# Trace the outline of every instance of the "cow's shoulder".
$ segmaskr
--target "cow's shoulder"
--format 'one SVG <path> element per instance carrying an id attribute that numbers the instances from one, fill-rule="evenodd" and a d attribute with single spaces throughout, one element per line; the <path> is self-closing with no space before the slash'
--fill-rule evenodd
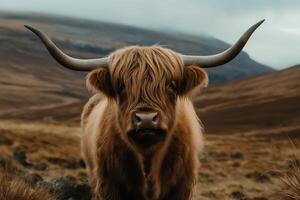
<path id="1" fill-rule="evenodd" d="M 193 145 L 193 149 L 197 149 L 197 153 L 201 151 L 203 146 L 203 136 L 202 132 L 203 132 L 202 124 L 196 113 L 195 109 L 190 99 L 188 98 L 183 98 L 178 101 L 177 106 L 177 115 L 178 125 L 179 123 L 181 127 L 182 125 L 186 131 L 187 130 L 189 131 L 186 133 L 181 133 L 181 136 L 184 136 L 191 141 L 188 142 Z"/>
<path id="2" fill-rule="evenodd" d="M 81 120 L 83 126 L 84 124 L 87 120 L 92 112 L 95 108 L 96 106 L 104 102 L 105 100 L 106 102 L 106 97 L 103 95 L 98 93 L 98 94 L 93 95 L 88 101 L 85 105 L 83 109 L 82 115 L 81 116 Z"/>

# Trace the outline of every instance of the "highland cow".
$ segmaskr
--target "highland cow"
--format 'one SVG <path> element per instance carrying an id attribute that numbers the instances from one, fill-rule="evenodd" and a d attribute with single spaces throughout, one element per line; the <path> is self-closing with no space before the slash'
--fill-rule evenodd
<path id="1" fill-rule="evenodd" d="M 251 35 L 263 21 L 252 26 L 230 49 L 216 55 L 208 56 L 197 56 L 183 55 L 168 49 L 157 46 L 144 47 L 138 46 L 133 46 L 118 50 L 107 57 L 95 59 L 76 59 L 65 54 L 42 32 L 30 26 L 26 26 L 40 38 L 50 53 L 59 63 L 68 68 L 80 71 L 90 71 L 87 80 L 87 87 L 96 93 L 85 106 L 82 116 L 82 153 L 88 169 L 91 184 L 94 190 L 95 200 L 119 200 L 123 199 L 140 200 L 185 200 L 192 199 L 194 186 L 196 184 L 199 165 L 198 157 L 203 145 L 202 130 L 201 124 L 194 109 L 190 98 L 192 93 L 196 90 L 207 85 L 207 75 L 202 68 L 212 67 L 224 64 L 233 59 L 242 49 Z"/>

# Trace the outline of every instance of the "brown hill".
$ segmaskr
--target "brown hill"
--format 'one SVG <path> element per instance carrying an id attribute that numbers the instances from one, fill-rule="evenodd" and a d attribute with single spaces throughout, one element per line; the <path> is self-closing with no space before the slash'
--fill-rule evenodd
<path id="1" fill-rule="evenodd" d="M 205 146 L 201 159 L 200 184 L 197 193 L 198 199 L 261 199 L 278 200 L 281 187 L 278 181 L 282 172 L 291 172 L 292 160 L 299 164 L 299 156 L 294 155 L 297 150 L 286 138 L 300 136 L 300 97 L 300 65 L 286 70 L 263 76 L 209 86 L 195 100 L 197 111 L 206 129 Z M 76 179 L 86 181 L 87 174 L 84 168 L 80 163 L 80 129 L 78 121 L 82 107 L 89 95 L 84 87 L 84 74 L 70 71 L 59 67 L 47 53 L 37 39 L 23 29 L 23 24 L 34 19 L 17 16 L 11 16 L 5 19 L 0 19 L 0 67 L 1 71 L 0 90 L 0 166 L 9 161 L 13 162 L 24 171 L 39 175 L 46 181 L 63 176 L 71 176 Z M 35 19 L 34 24 L 50 33 L 63 49 L 70 53 L 84 57 L 92 57 L 100 52 L 105 53 L 110 45 L 117 47 L 125 45 L 124 38 L 118 42 L 111 40 L 112 34 L 97 35 L 98 39 L 87 38 L 86 30 L 90 33 L 91 24 L 81 23 L 82 30 L 78 32 L 78 27 L 64 22 L 57 23 L 57 19 L 52 19 L 52 23 L 46 23 L 47 19 Z M 178 46 L 189 43 L 198 48 L 198 44 L 183 39 Z M 123 28 L 116 32 L 123 34 L 125 29 L 132 34 L 132 30 Z M 130 39 L 137 40 L 141 39 L 138 33 Z M 248 64 L 239 66 L 241 70 L 247 69 Z M 62 38 L 69 38 L 76 42 L 67 41 Z M 99 42 L 100 46 L 93 46 L 94 42 Z M 94 23 L 93 29 L 100 29 Z M 38 120 L 33 122 L 25 119 Z M 221 67 L 224 71 L 229 68 Z M 6 120 L 11 118 L 20 120 Z M 82 52 L 90 52 L 83 55 Z M 76 124 L 67 123 L 71 121 Z"/>
<path id="2" fill-rule="evenodd" d="M 23 24 L 29 23 L 41 28 L 50 34 L 57 43 L 68 53 L 82 57 L 93 57 L 108 53 L 115 48 L 127 45 L 126 38 L 130 40 L 131 31 L 135 30 L 136 37 L 143 35 L 148 38 L 158 37 L 162 41 L 169 42 L 176 41 L 187 47 L 192 44 L 191 49 L 195 49 L 195 43 L 187 40 L 147 31 L 132 28 L 93 22 L 75 21 L 70 19 L 50 18 L 38 16 L 6 15 L 0 15 L 0 67 L 1 71 L 0 88 L 0 118 L 5 119 L 62 120 L 75 121 L 79 118 L 82 107 L 84 103 L 90 95 L 84 87 L 85 74 L 64 69 L 57 64 L 48 54 L 36 37 L 23 28 Z M 198 113 L 203 121 L 207 133 L 216 133 L 243 132 L 260 129 L 283 129 L 289 132 L 296 131 L 299 120 L 300 105 L 299 96 L 299 67 L 294 67 L 287 70 L 262 76 L 224 83 L 209 86 L 195 101 Z M 103 27 L 112 33 L 124 32 L 126 36 L 118 34 L 119 40 L 114 41 L 111 34 L 104 36 Z M 241 70 L 248 67 L 246 66 L 239 66 Z M 221 67 L 216 69 L 228 69 L 228 67 Z M 96 30 L 93 35 L 91 30 Z M 209 40 L 215 45 L 217 44 Z"/>
<path id="3" fill-rule="evenodd" d="M 24 112 L 23 118 L 30 118 L 31 113 L 25 111 L 50 108 L 64 105 L 84 99 L 88 94 L 84 87 L 84 74 L 67 70 L 60 67 L 51 59 L 46 51 L 38 44 L 38 40 L 25 30 L 23 26 L 27 21 L 23 19 L 18 19 L 4 18 L 0 17 L 0 71 L 0 114 L 2 118 L 7 118 L 16 111 Z M 65 49 L 74 53 L 79 52 L 71 47 L 66 47 Z M 50 29 L 51 24 L 41 24 L 42 27 Z"/>
<path id="4" fill-rule="evenodd" d="M 295 136 L 300 130 L 300 66 L 295 66 L 288 69 L 268 75 L 260 76 L 243 80 L 230 82 L 211 86 L 204 91 L 200 96 L 195 99 L 195 103 L 197 111 L 205 126 L 208 133 L 233 133 L 265 129 L 276 130 L 282 132 L 290 132 L 291 136 Z"/>
<path id="5" fill-rule="evenodd" d="M 203 123 L 207 133 L 211 134 L 228 133 L 242 133 L 253 134 L 260 133 L 261 136 L 266 135 L 270 132 L 277 137 L 287 137 L 284 133 L 291 137 L 295 137 L 299 136 L 300 126 L 300 66 L 296 66 L 288 69 L 271 74 L 237 81 L 233 81 L 222 84 L 212 85 L 205 89 L 194 101 L 198 114 Z M 85 100 L 80 100 L 52 107 L 47 107 L 22 109 L 12 112 L 6 113 L 5 117 L 22 119 L 25 116 L 30 119 L 37 120 L 41 118 L 52 119 L 57 120 L 78 121 Z"/>
<path id="6" fill-rule="evenodd" d="M 299 148 L 288 140 L 288 136 L 295 137 L 300 136 L 299 117 L 299 75 L 300 65 L 274 74 L 249 79 L 211 86 L 195 99 L 197 110 L 206 128 L 205 141 L 205 147 L 201 159 L 201 169 L 199 176 L 201 182 L 197 191 L 197 199 L 205 200 L 226 199 L 263 199 L 276 200 L 283 199 L 280 195 L 283 188 L 281 181 L 282 175 L 290 174 L 294 162 L 299 165 Z M 74 167 L 74 163 L 78 163 L 80 152 L 80 132 L 79 122 L 72 124 L 66 123 L 72 119 L 78 120 L 84 100 L 50 108 L 21 110 L 13 113 L 10 117 L 17 117 L 21 118 L 26 114 L 29 118 L 38 119 L 42 116 L 50 116 L 63 121 L 49 122 L 32 122 L 20 120 L 15 121 L 7 120 L 0 120 L 0 150 L 3 160 L 13 161 L 24 170 L 38 174 L 48 181 L 61 176 L 71 176 L 81 180 L 86 180 L 86 173 L 83 167 Z M 29 168 L 22 162 L 14 156 L 17 152 L 26 152 L 27 162 L 34 166 L 44 165 L 48 168 L 44 170 L 37 170 Z"/>
<path id="7" fill-rule="evenodd" d="M 58 46 L 71 55 L 83 58 L 89 58 L 105 55 L 117 48 L 134 44 L 148 45 L 155 44 L 167 45 L 168 47 L 183 53 L 192 54 L 210 54 L 219 52 L 227 48 L 229 45 L 223 42 L 213 38 L 194 37 L 183 35 L 172 35 L 155 31 L 140 29 L 132 27 L 93 21 L 49 16 L 22 14 L 18 14 L 0 13 L 0 102 L 0 118 L 44 119 L 58 118 L 63 119 L 69 119 L 70 115 L 70 109 L 62 115 L 62 109 L 66 106 L 79 103 L 87 99 L 89 95 L 84 86 L 84 73 L 69 71 L 59 66 L 50 56 L 36 36 L 23 27 L 24 24 L 28 24 L 38 27 L 48 33 Z M 215 81 L 222 81 L 241 78 L 247 76 L 251 76 L 263 73 L 268 73 L 275 70 L 260 64 L 251 59 L 244 51 L 234 61 L 221 68 L 210 70 L 210 78 Z M 57 109 L 58 115 L 53 112 L 53 109 Z M 41 109 L 46 112 L 37 112 Z M 75 108 L 72 112 L 77 112 Z"/>

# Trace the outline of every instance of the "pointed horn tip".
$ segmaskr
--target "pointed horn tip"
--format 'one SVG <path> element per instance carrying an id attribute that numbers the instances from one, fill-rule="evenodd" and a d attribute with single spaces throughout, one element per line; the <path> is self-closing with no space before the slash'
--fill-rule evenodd
<path id="1" fill-rule="evenodd" d="M 261 20 L 257 23 L 258 26 L 265 22 L 267 20 L 263 19 Z"/>
<path id="2" fill-rule="evenodd" d="M 258 27 L 266 20 L 264 19 L 262 20 L 261 20 L 255 24 L 250 27 L 245 33 L 242 37 L 242 40 L 246 43 L 251 35 L 255 32 Z"/>
<path id="3" fill-rule="evenodd" d="M 265 22 L 265 19 L 263 19 L 261 20 L 252 26 L 255 28 L 255 29 L 259 27 L 261 24 Z"/>
<path id="4" fill-rule="evenodd" d="M 32 27 L 28 25 L 24 25 L 25 28 L 29 29 L 33 28 Z"/>
<path id="5" fill-rule="evenodd" d="M 29 25 L 25 25 L 23 26 L 32 32 L 39 37 L 41 37 L 42 34 L 43 36 L 43 33 L 39 30 Z"/>
<path id="6" fill-rule="evenodd" d="M 29 25 L 24 25 L 24 27 L 33 32 L 37 31 L 36 30 L 36 29 Z"/>

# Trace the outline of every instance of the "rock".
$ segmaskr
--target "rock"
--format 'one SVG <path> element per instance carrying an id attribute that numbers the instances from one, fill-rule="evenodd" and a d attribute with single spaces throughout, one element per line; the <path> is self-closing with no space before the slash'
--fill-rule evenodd
<path id="1" fill-rule="evenodd" d="M 84 164 L 83 160 L 77 161 L 79 162 L 75 161 L 71 161 L 59 158 L 54 158 L 51 157 L 47 158 L 48 161 L 53 164 L 61 166 L 65 168 L 73 169 L 84 168 L 85 168 L 85 164 Z"/>
<path id="2" fill-rule="evenodd" d="M 241 200 L 248 200 L 248 199 L 242 192 L 238 191 L 233 191 L 230 196 L 234 199 Z"/>
<path id="3" fill-rule="evenodd" d="M 24 167 L 27 168 L 37 170 L 46 170 L 48 167 L 48 165 L 44 163 L 36 163 L 38 164 L 32 163 L 28 163 L 27 160 L 26 152 L 22 150 L 16 150 L 13 155 L 14 159 L 20 164 Z"/>
<path id="4" fill-rule="evenodd" d="M 22 165 L 24 166 L 27 165 L 26 158 L 26 152 L 21 150 L 15 150 L 13 155 L 14 159 Z"/>
<path id="5" fill-rule="evenodd" d="M 39 181 L 39 183 L 38 181 L 36 185 L 39 187 L 42 187 L 53 191 L 52 188 L 52 184 L 48 182 L 44 181 Z"/>
<path id="6" fill-rule="evenodd" d="M 266 175 L 262 174 L 258 172 L 251 172 L 247 174 L 246 173 L 246 178 L 249 178 L 254 180 L 254 181 L 263 183 L 264 182 L 269 182 L 270 180 L 270 178 Z"/>
<path id="7" fill-rule="evenodd" d="M 76 183 L 75 179 L 73 177 L 67 176 L 63 176 L 65 177 L 60 177 L 52 180 L 49 182 L 51 186 L 50 185 L 51 188 L 58 197 L 61 200 L 90 200 L 92 196 L 90 187 L 86 184 L 82 183 Z"/>
<path id="8" fill-rule="evenodd" d="M 38 183 L 43 181 L 43 179 L 40 175 L 33 173 L 25 173 L 24 176 L 25 180 L 31 184 L 33 185 L 37 185 Z"/>
<path id="9" fill-rule="evenodd" d="M 29 164 L 29 167 L 27 167 L 33 169 L 38 170 L 43 170 L 43 171 L 47 169 L 48 167 L 49 166 L 45 163 L 40 163 L 36 164 Z"/>
<path id="10" fill-rule="evenodd" d="M 244 155 L 240 152 L 235 152 L 231 154 L 230 153 L 230 157 L 233 159 L 244 160 Z"/>
<path id="11" fill-rule="evenodd" d="M 216 158 L 222 158 L 227 157 L 227 154 L 224 152 L 217 152 L 211 151 L 207 153 L 208 158 L 209 157 Z"/>
<path id="12" fill-rule="evenodd" d="M 81 168 L 85 168 L 86 166 L 85 162 L 81 159 L 80 158 L 79 165 Z"/>

